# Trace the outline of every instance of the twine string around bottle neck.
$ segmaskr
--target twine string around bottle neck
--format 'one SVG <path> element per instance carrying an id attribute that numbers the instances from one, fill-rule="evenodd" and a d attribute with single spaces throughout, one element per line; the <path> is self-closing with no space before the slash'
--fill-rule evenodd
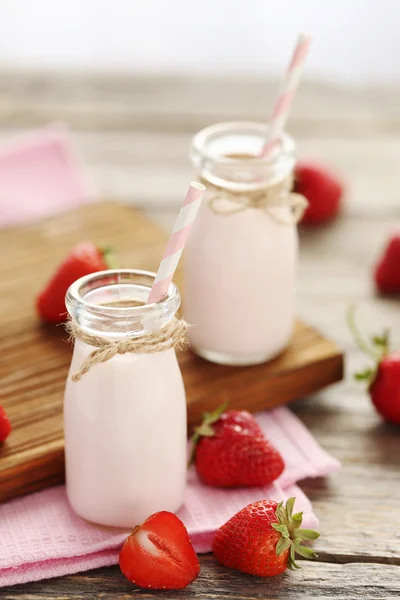
<path id="1" fill-rule="evenodd" d="M 282 225 L 295 225 L 300 221 L 308 204 L 306 199 L 301 195 L 292 191 L 293 183 L 293 176 L 288 176 L 283 180 L 273 185 L 266 185 L 251 191 L 243 192 L 237 192 L 205 182 L 210 193 L 208 201 L 209 207 L 215 214 L 228 216 L 234 214 L 242 212 L 251 208 L 259 209 L 265 212 L 276 222 Z M 285 207 L 290 209 L 287 214 L 275 209 Z"/>
<path id="2" fill-rule="evenodd" d="M 111 340 L 99 335 L 91 334 L 80 327 L 73 320 L 69 320 L 66 325 L 67 330 L 72 340 L 78 339 L 86 344 L 95 348 L 83 361 L 78 371 L 72 375 L 72 381 L 77 382 L 94 366 L 101 363 L 106 362 L 114 357 L 118 354 L 122 355 L 127 353 L 142 354 L 155 353 L 167 350 L 173 348 L 185 349 L 188 345 L 187 336 L 188 324 L 183 320 L 174 317 L 165 325 L 157 330 L 133 337 L 125 337 L 119 340 Z"/>

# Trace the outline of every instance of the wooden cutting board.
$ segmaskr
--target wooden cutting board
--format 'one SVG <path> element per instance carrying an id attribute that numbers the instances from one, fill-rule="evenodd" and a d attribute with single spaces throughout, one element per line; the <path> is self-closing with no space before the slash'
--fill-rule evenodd
<path id="1" fill-rule="evenodd" d="M 0 278 L 1 284 L 0 307 L 0 376 L 1 380 L 0 401 L 8 413 L 14 429 L 6 443 L 0 449 L 0 502 L 63 481 L 64 471 L 62 413 L 63 390 L 71 355 L 71 348 L 62 327 L 48 327 L 41 324 L 35 313 L 34 298 L 56 266 L 75 243 L 89 239 L 100 245 L 113 246 L 120 266 L 156 270 L 166 244 L 167 235 L 140 212 L 118 204 L 108 202 L 86 206 L 36 224 L 7 230 L 0 233 Z M 342 378 L 343 357 L 335 345 L 306 324 L 298 321 L 290 348 L 277 359 L 267 364 L 251 367 L 237 368 L 215 365 L 194 356 L 190 351 L 178 354 L 187 392 L 189 426 L 198 422 L 202 413 L 227 399 L 231 407 L 246 408 L 253 411 L 282 404 L 315 391 Z"/>

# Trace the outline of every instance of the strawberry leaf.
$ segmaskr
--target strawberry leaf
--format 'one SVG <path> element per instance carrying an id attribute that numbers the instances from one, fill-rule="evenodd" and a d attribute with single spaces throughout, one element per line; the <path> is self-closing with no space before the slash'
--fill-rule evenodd
<path id="1" fill-rule="evenodd" d="M 276 555 L 278 556 L 281 554 L 286 550 L 292 545 L 292 541 L 290 539 L 280 538 L 280 539 L 277 544 L 276 549 Z"/>
<path id="2" fill-rule="evenodd" d="M 316 540 L 321 535 L 317 532 L 309 529 L 297 529 L 293 532 L 294 538 L 297 538 L 301 540 Z"/>
<path id="3" fill-rule="evenodd" d="M 295 500 L 294 496 L 293 498 L 289 498 L 286 503 L 286 511 L 288 519 L 290 520 L 292 516 Z"/>
<path id="4" fill-rule="evenodd" d="M 298 569 L 302 568 L 295 562 L 295 549 L 293 543 L 290 548 L 290 552 L 288 562 L 288 568 L 292 570 Z"/>
<path id="5" fill-rule="evenodd" d="M 272 527 L 281 534 L 282 538 L 289 539 L 290 536 L 289 533 L 287 526 L 283 524 L 276 523 L 272 523 Z"/>
<path id="6" fill-rule="evenodd" d="M 292 546 L 295 552 L 296 553 L 303 557 L 308 559 L 312 559 L 317 557 L 317 554 L 310 548 L 303 546 L 298 542 L 296 540 Z"/>
<path id="7" fill-rule="evenodd" d="M 297 524 L 297 528 L 301 523 L 303 518 L 303 512 L 298 512 L 292 516 L 292 521 L 293 521 Z"/>
<path id="8" fill-rule="evenodd" d="M 210 413 L 206 411 L 203 415 L 203 423 L 206 424 L 211 424 L 216 422 L 225 411 L 228 405 L 228 402 L 224 402 L 222 405 L 218 406 L 215 410 Z"/>
<path id="9" fill-rule="evenodd" d="M 203 413 L 203 421 L 201 425 L 195 428 L 194 433 L 191 438 L 192 445 L 190 457 L 188 463 L 188 468 L 195 462 L 196 452 L 197 445 L 201 437 L 211 437 L 215 435 L 215 430 L 210 426 L 214 423 L 218 421 L 222 414 L 226 409 L 228 405 L 228 402 L 224 402 L 224 403 L 211 412 L 207 412 Z"/>
<path id="10" fill-rule="evenodd" d="M 367 368 L 363 371 L 361 371 L 354 374 L 354 378 L 359 381 L 370 381 L 374 375 L 375 371 L 375 370 L 371 368 Z"/>
<path id="11" fill-rule="evenodd" d="M 390 345 L 390 341 L 389 330 L 387 329 L 386 328 L 381 336 L 373 336 L 371 339 L 372 344 L 378 348 L 381 353 L 382 357 L 386 355 L 388 353 Z"/>
<path id="12" fill-rule="evenodd" d="M 379 346 L 381 347 L 386 345 L 387 341 L 387 337 L 385 336 L 372 336 L 371 341 L 375 346 Z"/>
<path id="13" fill-rule="evenodd" d="M 276 515 L 278 520 L 280 524 L 284 524 L 287 522 L 286 511 L 284 507 L 282 502 L 277 506 L 276 511 Z"/>
<path id="14" fill-rule="evenodd" d="M 214 430 L 209 424 L 205 423 L 203 423 L 200 427 L 196 428 L 196 434 L 201 437 L 211 437 L 215 435 L 215 431 Z"/>

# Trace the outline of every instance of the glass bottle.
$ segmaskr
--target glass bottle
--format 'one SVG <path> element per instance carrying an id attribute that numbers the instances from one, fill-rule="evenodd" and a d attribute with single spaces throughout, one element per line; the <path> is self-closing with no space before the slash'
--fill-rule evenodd
<path id="1" fill-rule="evenodd" d="M 250 122 L 219 123 L 202 130 L 193 139 L 190 152 L 190 158 L 207 190 L 205 197 L 185 248 L 184 275 L 184 316 L 190 325 L 189 336 L 192 349 L 201 357 L 217 363 L 232 365 L 249 365 L 261 363 L 277 356 L 287 347 L 292 334 L 295 316 L 295 286 L 298 258 L 298 237 L 296 223 L 305 207 L 304 199 L 291 193 L 293 168 L 295 163 L 295 143 L 289 135 L 283 134 L 271 153 L 265 157 L 259 156 L 268 133 L 268 125 Z"/>
<path id="2" fill-rule="evenodd" d="M 152 353 L 135 353 L 118 354 L 109 360 L 95 365 L 76 382 L 71 376 L 79 370 L 83 362 L 95 348 L 76 338 L 70 371 L 66 386 L 64 408 L 66 474 L 67 494 L 71 505 L 78 515 L 90 521 L 111 526 L 132 527 L 159 510 L 177 511 L 182 503 L 186 480 L 186 455 L 187 433 L 185 391 L 174 348 Z M 167 295 L 161 302 L 145 305 L 155 274 L 149 272 L 130 270 L 115 270 L 96 273 L 79 279 L 67 291 L 66 304 L 70 317 L 83 333 L 114 341 L 124 339 L 139 339 L 146 334 L 159 331 L 174 318 L 180 304 L 180 295 L 177 286 L 171 284 Z"/>

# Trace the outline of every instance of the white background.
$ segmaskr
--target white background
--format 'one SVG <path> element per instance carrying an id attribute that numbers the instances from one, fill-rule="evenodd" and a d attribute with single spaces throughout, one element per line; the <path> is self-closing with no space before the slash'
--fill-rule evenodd
<path id="1" fill-rule="evenodd" d="M 0 0 L 0 68 L 117 71 L 184 74 L 196 73 L 226 75 L 275 75 L 284 69 L 297 33 L 302 30 L 312 34 L 315 39 L 307 66 L 307 76 L 349 83 L 379 82 L 390 83 L 400 82 L 400 0 Z"/>

